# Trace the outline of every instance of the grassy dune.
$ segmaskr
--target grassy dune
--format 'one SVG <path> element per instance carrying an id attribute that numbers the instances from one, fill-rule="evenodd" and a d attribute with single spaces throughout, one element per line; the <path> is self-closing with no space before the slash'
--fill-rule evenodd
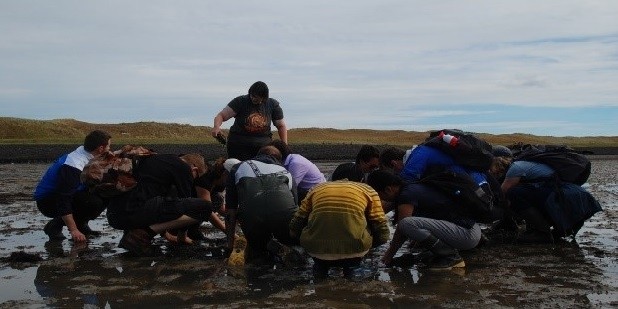
<path id="1" fill-rule="evenodd" d="M 95 129 L 101 129 L 110 133 L 113 137 L 115 144 L 207 144 L 216 142 L 210 135 L 211 127 L 149 122 L 145 122 L 110 124 L 97 124 L 84 122 L 72 119 L 36 120 L 5 117 L 0 117 L 0 144 L 80 144 L 87 133 Z M 342 130 L 326 128 L 301 128 L 288 130 L 290 144 L 366 144 L 408 146 L 420 143 L 428 136 L 428 132 L 418 132 L 398 130 L 372 130 L 358 129 Z M 519 142 L 537 144 L 564 144 L 573 147 L 618 147 L 618 136 L 608 137 L 562 137 L 540 136 L 519 133 L 498 135 L 478 133 L 480 137 L 493 144 L 501 144 L 506 145 Z"/>

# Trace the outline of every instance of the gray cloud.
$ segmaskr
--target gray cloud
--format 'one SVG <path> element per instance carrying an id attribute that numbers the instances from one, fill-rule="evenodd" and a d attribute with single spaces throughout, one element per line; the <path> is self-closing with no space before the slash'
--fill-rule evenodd
<path id="1" fill-rule="evenodd" d="M 482 114 L 486 104 L 516 107 L 550 107 L 560 114 L 564 108 L 585 107 L 592 114 L 600 107 L 617 106 L 618 62 L 616 52 L 618 45 L 618 1 L 513 1 L 509 2 L 413 1 L 359 1 L 344 3 L 320 0 L 310 1 L 271 1 L 228 3 L 209 1 L 110 1 L 98 2 L 66 1 L 32 2 L 9 0 L 0 2 L 0 106 L 3 115 L 31 118 L 72 118 L 96 122 L 163 121 L 211 125 L 213 116 L 234 96 L 244 93 L 252 82 L 263 79 L 270 85 L 272 96 L 282 101 L 289 127 L 392 127 L 404 117 L 409 125 L 399 125 L 403 129 L 445 125 L 435 115 L 447 115 L 457 105 L 459 121 L 451 124 L 466 126 L 471 114 Z M 527 130 L 531 133 L 544 129 L 520 119 L 504 119 L 503 128 Z M 563 135 L 567 127 L 546 121 L 546 130 L 553 130 L 553 135 Z M 574 124 L 577 120 L 564 117 L 563 122 Z M 402 115 L 395 112 L 403 109 L 411 111 Z M 488 124 L 486 130 L 497 130 Z"/>

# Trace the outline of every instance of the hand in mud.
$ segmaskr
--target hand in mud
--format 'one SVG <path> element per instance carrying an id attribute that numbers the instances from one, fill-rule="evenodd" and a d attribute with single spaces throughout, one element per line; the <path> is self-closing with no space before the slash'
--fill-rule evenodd
<path id="1" fill-rule="evenodd" d="M 386 255 L 382 257 L 381 262 L 385 265 L 383 266 L 390 267 L 392 265 L 393 261 L 393 257 L 389 255 Z"/>
<path id="2" fill-rule="evenodd" d="M 78 230 L 72 230 L 74 231 L 70 231 L 70 232 L 72 239 L 75 243 L 86 242 L 86 236 Z"/>
<path id="3" fill-rule="evenodd" d="M 168 242 L 175 244 L 184 244 L 191 245 L 193 244 L 193 240 L 186 235 L 186 230 L 184 231 L 179 231 L 177 236 L 170 233 L 166 230 L 165 232 L 161 233 L 161 236 L 165 238 Z"/>
<path id="4" fill-rule="evenodd" d="M 87 249 L 88 245 L 86 242 L 75 242 L 70 251 L 70 257 L 78 257 L 80 252 L 85 251 L 83 250 Z"/>

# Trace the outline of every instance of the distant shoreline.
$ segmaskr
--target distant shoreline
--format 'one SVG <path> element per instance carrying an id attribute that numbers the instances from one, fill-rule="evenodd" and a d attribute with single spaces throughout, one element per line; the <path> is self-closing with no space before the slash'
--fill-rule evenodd
<path id="1" fill-rule="evenodd" d="M 25 144 L 23 145 L 0 145 L 0 163 L 7 163 L 52 162 L 58 157 L 75 149 L 78 145 L 55 144 L 45 145 L 37 145 Z M 300 144 L 296 145 L 292 145 L 292 152 L 300 154 L 311 160 L 349 160 L 353 161 L 358 151 L 362 145 L 358 144 Z M 226 156 L 225 149 L 222 145 L 216 144 L 157 144 L 153 145 L 144 145 L 159 153 L 171 153 L 175 154 L 194 153 L 200 153 L 209 161 Z M 618 147 L 573 147 L 579 151 L 583 151 L 590 155 L 618 155 Z M 389 145 L 375 145 L 382 150 Z M 116 148 L 120 145 L 113 145 L 112 148 Z"/>

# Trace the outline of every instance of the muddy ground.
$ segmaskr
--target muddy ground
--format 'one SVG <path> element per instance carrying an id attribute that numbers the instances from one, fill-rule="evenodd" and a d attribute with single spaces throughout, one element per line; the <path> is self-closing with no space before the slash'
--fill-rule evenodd
<path id="1" fill-rule="evenodd" d="M 454 308 L 469 307 L 492 308 L 503 307 L 602 308 L 618 306 L 618 211 L 617 156 L 593 156 L 592 175 L 586 187 L 600 202 L 604 210 L 589 220 L 573 241 L 563 241 L 553 245 L 515 245 L 501 242 L 462 253 L 468 267 L 460 271 L 430 272 L 405 260 L 411 254 L 402 248 L 398 254 L 404 257 L 398 267 L 384 268 L 377 263 L 385 248 L 380 247 L 370 253 L 364 261 L 363 278 L 357 281 L 342 279 L 338 270 L 331 271 L 331 279 L 315 282 L 311 275 L 310 266 L 291 267 L 280 264 L 257 267 L 227 267 L 220 255 L 224 235 L 207 225 L 202 226 L 210 240 L 191 247 L 171 246 L 158 239 L 157 244 L 161 249 L 161 255 L 153 258 L 139 258 L 128 256 L 117 244 L 122 233 L 109 227 L 103 216 L 91 223 L 92 227 L 103 232 L 101 237 L 90 239 L 86 246 L 76 247 L 71 241 L 49 242 L 42 229 L 47 219 L 39 214 L 31 197 L 34 187 L 48 164 L 0 164 L 0 307 L 105 307 L 110 308 L 144 306 L 155 307 L 220 307 L 331 308 L 439 307 Z M 319 162 L 319 166 L 327 175 L 338 162 Z"/>

